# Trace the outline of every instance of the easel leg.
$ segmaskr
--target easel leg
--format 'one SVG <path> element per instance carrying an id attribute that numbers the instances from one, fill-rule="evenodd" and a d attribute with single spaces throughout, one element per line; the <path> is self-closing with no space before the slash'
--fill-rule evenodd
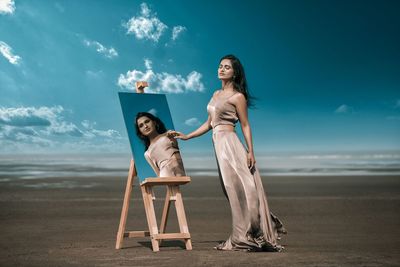
<path id="1" fill-rule="evenodd" d="M 179 186 L 171 186 L 172 193 L 173 194 L 171 195 L 176 197 L 175 203 L 178 220 L 179 224 L 180 232 L 183 233 L 189 233 L 189 231 L 185 213 L 184 208 L 183 202 Z M 188 250 L 192 250 L 191 238 L 187 239 L 185 239 L 185 243 L 187 251 Z"/>
<path id="2" fill-rule="evenodd" d="M 133 186 L 135 174 L 134 160 L 131 160 L 130 165 L 126 188 L 124 198 L 119 227 L 117 235 L 116 245 L 116 249 L 120 249 L 122 246 L 124 235 L 126 223 L 129 207 L 129 203 Z"/>
<path id="3" fill-rule="evenodd" d="M 165 233 L 166 226 L 169 213 L 171 200 L 170 199 L 171 194 L 170 193 L 170 188 L 171 187 L 167 186 L 166 196 L 165 199 L 163 211 L 160 226 L 160 233 Z M 160 238 L 159 243 L 161 245 L 162 240 Z"/>
<path id="4" fill-rule="evenodd" d="M 158 234 L 158 228 L 155 213 L 153 202 L 152 193 L 152 188 L 149 186 L 141 186 L 142 193 L 144 202 L 145 208 L 148 224 L 153 251 L 155 252 L 159 251 L 159 245 L 158 241 L 153 236 Z"/>

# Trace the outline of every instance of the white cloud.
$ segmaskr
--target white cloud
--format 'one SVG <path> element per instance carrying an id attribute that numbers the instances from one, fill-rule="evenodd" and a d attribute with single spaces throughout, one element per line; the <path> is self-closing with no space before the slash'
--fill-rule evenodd
<path id="1" fill-rule="evenodd" d="M 39 133 L 31 127 L 20 127 L 4 126 L 0 132 L 0 144 L 2 145 L 4 144 L 11 145 L 12 143 L 17 144 L 26 143 L 41 147 L 47 147 L 51 145 L 52 141 L 45 138 L 41 137 Z"/>
<path id="2" fill-rule="evenodd" d="M 154 80 L 155 75 L 152 70 L 147 70 L 146 72 L 142 72 L 137 70 L 127 71 L 126 75 L 122 74 L 121 73 L 118 79 L 118 85 L 127 89 L 136 90 L 135 83 L 137 81 L 147 81 L 149 82 Z M 146 87 L 146 91 L 148 90 Z"/>
<path id="3" fill-rule="evenodd" d="M 76 125 L 70 122 L 60 121 L 54 121 L 46 130 L 42 131 L 44 133 L 48 135 L 66 135 L 76 137 L 81 137 L 85 136 L 85 133 L 79 129 Z"/>
<path id="4" fill-rule="evenodd" d="M 202 82 L 201 83 L 202 74 L 198 73 L 200 72 L 192 71 L 187 77 L 187 79 L 185 83 L 185 87 L 189 90 L 194 91 L 204 91 L 205 88 Z"/>
<path id="5" fill-rule="evenodd" d="M 191 126 L 197 126 L 201 125 L 201 122 L 197 119 L 199 118 L 194 118 L 196 117 L 188 119 L 185 122 L 186 125 Z"/>
<path id="6" fill-rule="evenodd" d="M 148 113 L 150 113 L 155 116 L 157 116 L 157 110 L 153 108 L 149 110 Z"/>
<path id="7" fill-rule="evenodd" d="M 118 53 L 113 47 L 107 48 L 100 43 L 96 41 L 93 41 L 85 39 L 83 42 L 87 47 L 91 47 L 95 49 L 99 53 L 110 59 L 114 58 L 118 56 Z"/>
<path id="8" fill-rule="evenodd" d="M 180 34 L 181 33 L 186 30 L 186 27 L 178 25 L 178 26 L 173 27 L 172 36 L 172 40 L 176 40 Z"/>
<path id="9" fill-rule="evenodd" d="M 33 107 L 4 108 L 0 108 L 0 124 L 16 127 L 38 127 L 45 128 L 40 132 L 46 135 L 53 135 L 51 134 L 60 135 L 81 136 L 85 135 L 77 126 L 72 123 L 64 121 L 64 120 L 61 114 L 64 110 L 62 106 L 57 106 L 53 107 L 41 107 L 37 108 Z"/>
<path id="10" fill-rule="evenodd" d="M 13 54 L 13 50 L 12 49 L 9 45 L 2 41 L 0 41 L 0 52 L 10 63 L 14 65 L 18 65 L 21 59 L 20 56 L 16 55 Z"/>
<path id="11" fill-rule="evenodd" d="M 146 69 L 152 69 L 152 61 L 148 59 L 145 59 L 145 65 Z"/>
<path id="12" fill-rule="evenodd" d="M 72 122 L 66 121 L 63 115 L 65 109 L 61 106 L 53 107 L 26 107 L 8 108 L 0 107 L 0 146 L 6 146 L 12 150 L 12 148 L 21 148 L 25 145 L 28 147 L 44 147 L 60 145 L 60 143 L 65 142 L 73 143 L 82 140 L 86 140 L 90 143 L 103 142 L 106 140 L 119 140 L 121 137 L 118 131 L 110 129 L 106 130 L 95 129 L 96 123 L 86 120 L 81 122 L 83 128 L 78 126 Z"/>
<path id="13" fill-rule="evenodd" d="M 347 105 L 344 104 L 340 106 L 335 110 L 335 113 L 348 113 L 353 111 L 353 108 Z"/>
<path id="14" fill-rule="evenodd" d="M 38 108 L 30 107 L 6 108 L 0 107 L 0 124 L 6 125 L 23 127 L 28 126 L 50 126 L 53 121 L 55 121 L 59 113 L 63 112 L 63 108 L 60 106 L 53 107 L 42 107 Z"/>
<path id="15" fill-rule="evenodd" d="M 104 72 L 101 70 L 97 71 L 93 70 L 87 70 L 86 73 L 87 78 L 92 79 L 100 79 L 104 76 Z"/>
<path id="16" fill-rule="evenodd" d="M 142 3 L 141 6 L 141 12 L 142 16 L 146 17 L 150 17 L 151 13 L 151 11 L 147 5 L 146 3 Z"/>
<path id="17" fill-rule="evenodd" d="M 0 14 L 10 14 L 14 13 L 15 9 L 15 4 L 14 0 L 0 0 Z"/>
<path id="18" fill-rule="evenodd" d="M 203 83 L 201 82 L 202 74 L 196 71 L 191 72 L 185 77 L 183 77 L 179 74 L 172 74 L 165 72 L 159 73 L 155 73 L 152 69 L 152 63 L 149 59 L 145 59 L 145 63 L 146 71 L 135 70 L 129 71 L 125 74 L 120 74 L 118 81 L 118 86 L 131 90 L 135 90 L 135 81 L 145 81 L 149 82 L 149 88 L 144 89 L 148 92 L 159 93 L 183 93 L 189 91 L 204 91 L 205 88 Z"/>
<path id="19" fill-rule="evenodd" d="M 157 18 L 155 12 L 153 15 L 146 3 L 141 3 L 141 12 L 139 16 L 133 17 L 124 25 L 127 29 L 127 34 L 133 34 L 138 39 L 144 39 L 151 40 L 157 43 L 163 32 L 169 27 L 166 25 Z"/>
<path id="20" fill-rule="evenodd" d="M 120 138 L 120 135 L 118 131 L 110 129 L 108 130 L 100 130 L 92 129 L 91 132 L 92 133 L 96 136 L 111 138 Z"/>
<path id="21" fill-rule="evenodd" d="M 5 126 L 2 129 L 1 134 L 6 138 L 10 140 L 19 140 L 23 135 L 26 136 L 37 136 L 39 135 L 37 131 L 36 131 L 31 127 L 27 127 L 21 128 L 17 127 Z"/>
<path id="22" fill-rule="evenodd" d="M 120 138 L 120 135 L 118 131 L 110 129 L 106 130 L 101 130 L 95 129 L 95 127 L 97 123 L 86 120 L 85 120 L 81 122 L 81 124 L 85 129 L 84 133 L 86 136 L 87 137 L 96 137 L 96 136 L 112 138 Z"/>
<path id="23" fill-rule="evenodd" d="M 87 120 L 85 120 L 81 122 L 81 125 L 86 129 L 90 129 L 94 128 L 95 124 L 96 124 L 95 122 L 91 122 Z"/>

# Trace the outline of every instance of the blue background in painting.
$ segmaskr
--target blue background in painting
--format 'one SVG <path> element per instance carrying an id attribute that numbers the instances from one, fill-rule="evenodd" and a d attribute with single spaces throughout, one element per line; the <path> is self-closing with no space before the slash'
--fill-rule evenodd
<path id="1" fill-rule="evenodd" d="M 135 126 L 134 126 L 136 114 L 139 112 L 148 112 L 152 109 L 152 114 L 160 118 L 165 125 L 167 129 L 174 129 L 170 111 L 166 97 L 164 94 L 143 94 L 123 92 L 119 92 L 119 97 L 126 127 L 131 147 L 132 154 L 135 161 L 136 170 L 140 182 L 149 177 L 156 177 L 155 173 L 144 157 L 145 148 L 143 144 L 136 134 Z"/>

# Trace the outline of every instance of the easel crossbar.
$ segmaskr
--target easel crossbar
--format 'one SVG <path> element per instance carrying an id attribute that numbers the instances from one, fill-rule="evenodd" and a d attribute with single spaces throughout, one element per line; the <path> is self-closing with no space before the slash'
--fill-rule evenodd
<path id="1" fill-rule="evenodd" d="M 189 233 L 168 233 L 166 234 L 157 234 L 153 235 L 153 238 L 158 240 L 165 239 L 190 239 L 191 237 Z"/>
<path id="2" fill-rule="evenodd" d="M 146 237 L 150 236 L 150 232 L 148 231 L 128 231 L 124 233 L 124 237 L 132 238 L 139 237 Z"/>

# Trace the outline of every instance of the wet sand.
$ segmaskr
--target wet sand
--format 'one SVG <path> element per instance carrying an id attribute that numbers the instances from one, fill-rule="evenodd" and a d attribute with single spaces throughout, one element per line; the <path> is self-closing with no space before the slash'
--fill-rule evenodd
<path id="1" fill-rule="evenodd" d="M 52 178 L 29 180 L 7 180 L 3 178 L 0 184 L 0 223 L 1 239 L 0 266 L 279 266 L 400 266 L 400 176 L 284 177 L 263 177 L 271 210 L 283 221 L 289 233 L 280 241 L 286 248 L 283 253 L 222 252 L 213 250 L 213 246 L 227 238 L 230 232 L 231 223 L 230 210 L 216 177 L 192 177 L 193 182 L 183 187 L 184 202 L 193 244 L 193 251 L 184 250 L 182 241 L 165 241 L 158 254 L 151 251 L 149 239 L 125 239 L 123 249 L 115 250 L 115 244 L 126 181 L 126 177 L 68 178 Z M 145 230 L 146 222 L 141 195 L 136 185 L 133 194 L 126 230 Z M 176 214 L 171 212 L 167 230 L 177 231 Z M 163 203 L 163 190 L 157 190 L 156 208 L 159 213 Z"/>

